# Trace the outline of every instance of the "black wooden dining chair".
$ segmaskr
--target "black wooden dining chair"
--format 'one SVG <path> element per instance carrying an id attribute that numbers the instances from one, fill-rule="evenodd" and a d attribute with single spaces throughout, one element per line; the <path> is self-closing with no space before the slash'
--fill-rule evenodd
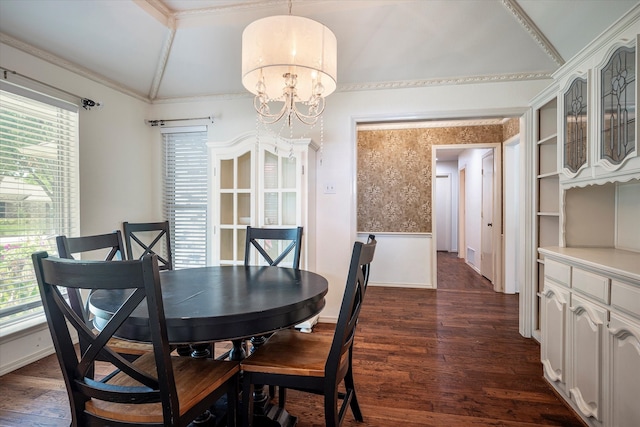
<path id="1" fill-rule="evenodd" d="M 357 242 L 354 245 L 343 298 L 335 331 L 333 336 L 301 333 L 293 329 L 286 329 L 275 332 L 267 341 L 252 354 L 240 363 L 243 373 L 242 418 L 245 426 L 250 425 L 254 384 L 263 384 L 280 386 L 280 398 L 278 403 L 281 408 L 285 406 L 286 387 L 324 395 L 325 426 L 332 427 L 340 425 L 349 406 L 357 422 L 364 420 L 357 400 L 353 376 L 352 361 L 354 338 L 359 315 L 377 242 L 373 236 L 367 243 Z M 338 387 L 344 381 L 345 393 L 338 393 Z M 343 401 L 338 409 L 339 400 Z"/>
<path id="2" fill-rule="evenodd" d="M 106 261 L 119 260 L 124 260 L 126 257 L 121 231 L 117 230 L 110 233 L 97 235 L 74 237 L 69 237 L 62 235 L 56 237 L 57 250 L 60 258 L 74 259 L 74 254 L 87 253 L 93 252 L 95 256 L 100 255 L 102 259 Z M 72 306 L 77 313 L 81 313 L 84 319 L 89 322 L 89 315 L 86 304 L 82 299 L 80 294 L 77 289 L 70 289 L 68 295 Z"/>
<path id="3" fill-rule="evenodd" d="M 303 227 L 289 228 L 284 229 L 280 228 L 259 228 L 247 226 L 246 234 L 244 266 L 266 264 L 270 266 L 279 266 L 284 262 L 287 266 L 295 269 L 299 269 L 301 254 L 301 244 L 303 231 Z M 226 359 L 231 351 L 227 351 L 217 357 L 220 359 Z M 266 337 L 255 337 L 251 339 L 255 343 L 257 339 L 261 343 Z M 260 257 L 252 256 L 252 252 L 256 252 Z M 243 346 L 246 350 L 248 347 L 245 341 Z M 274 394 L 273 388 L 270 395 Z"/>
<path id="4" fill-rule="evenodd" d="M 226 393 L 228 403 L 227 424 L 233 426 L 237 417 L 237 405 L 239 366 L 237 362 L 171 356 L 164 313 L 158 264 L 156 255 L 146 255 L 142 260 L 115 262 L 73 260 L 48 257 L 47 252 L 37 252 L 32 257 L 42 302 L 69 398 L 73 426 L 122 426 L 126 425 L 165 426 L 185 426 L 202 414 Z M 95 333 L 72 308 L 63 294 L 70 289 L 105 290 L 129 290 L 132 294 L 107 322 L 101 332 Z M 126 360 L 109 346 L 109 340 L 136 308 L 148 311 L 150 335 L 154 350 L 132 361 Z M 100 379 L 92 377 L 93 366 L 100 360 L 107 360 L 115 370 Z M 87 348 L 78 354 L 72 338 L 75 332 L 88 343 Z"/>
<path id="5" fill-rule="evenodd" d="M 131 260 L 140 259 L 148 254 L 157 255 L 160 270 L 174 270 L 173 248 L 169 221 L 162 221 L 160 222 L 153 222 L 139 223 L 123 222 L 124 238 L 127 250 L 127 259 Z M 213 354 L 215 345 L 211 344 L 195 344 L 191 346 L 183 344 L 177 346 L 177 352 L 183 356 L 206 357 Z"/>
<path id="6" fill-rule="evenodd" d="M 123 222 L 123 228 L 124 236 L 127 252 L 127 259 L 131 260 L 140 259 L 148 254 L 154 254 L 158 256 L 160 270 L 173 270 L 174 266 L 173 261 L 173 255 L 170 228 L 168 220 L 160 222 L 136 223 Z"/>
<path id="7" fill-rule="evenodd" d="M 303 231 L 303 227 L 289 228 L 284 229 L 276 228 L 256 228 L 248 226 L 246 231 L 245 252 L 244 265 L 260 265 L 259 259 L 252 259 L 252 248 L 255 248 L 265 262 L 271 266 L 279 266 L 282 262 L 286 260 L 286 265 L 291 268 L 298 269 L 300 264 L 301 250 L 301 244 Z"/>
<path id="8" fill-rule="evenodd" d="M 106 261 L 112 261 L 123 260 L 126 258 L 121 231 L 117 230 L 110 233 L 77 237 L 57 236 L 56 241 L 59 258 L 74 259 L 74 255 L 91 253 L 94 256 L 99 256 Z M 118 352 L 129 359 L 133 359 L 153 349 L 149 344 L 131 342 L 123 340 L 114 337 L 110 342 L 110 346 Z M 68 288 L 68 297 L 71 306 L 78 315 L 83 318 L 88 327 L 93 328 L 92 319 L 88 307 L 89 294 L 84 300 L 78 288 Z M 80 339 L 80 347 L 84 351 L 86 344 L 83 339 Z"/>

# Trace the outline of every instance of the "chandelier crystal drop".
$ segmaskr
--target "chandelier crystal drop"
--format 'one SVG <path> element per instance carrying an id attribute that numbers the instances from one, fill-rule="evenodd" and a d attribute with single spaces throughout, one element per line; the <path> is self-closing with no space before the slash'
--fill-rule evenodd
<path id="1" fill-rule="evenodd" d="M 248 25 L 243 32 L 242 41 L 242 81 L 245 88 L 255 95 L 254 106 L 262 123 L 269 125 L 284 119 L 287 126 L 291 128 L 295 119 L 309 126 L 315 125 L 325 109 L 325 97 L 335 91 L 337 78 L 337 42 L 334 33 L 323 25 L 308 18 L 289 15 L 281 15 L 260 19 Z"/>

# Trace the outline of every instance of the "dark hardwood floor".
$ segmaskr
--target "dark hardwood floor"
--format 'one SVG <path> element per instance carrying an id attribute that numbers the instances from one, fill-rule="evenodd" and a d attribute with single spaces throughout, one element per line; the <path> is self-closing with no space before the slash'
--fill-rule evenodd
<path id="1" fill-rule="evenodd" d="M 518 334 L 518 296 L 495 293 L 487 280 L 479 276 L 453 254 L 439 253 L 438 258 L 439 290 L 369 287 L 361 314 L 354 352 L 355 380 L 365 423 L 356 423 L 348 412 L 343 426 L 407 427 L 418 426 L 454 427 L 483 426 L 523 427 L 528 426 L 584 426 L 578 416 L 560 400 L 543 380 L 539 346 L 534 340 L 524 338 Z M 61 426 L 69 424 L 68 401 L 55 356 L 50 356 L 0 378 L 0 426 Z M 321 397 L 289 390 L 287 405 L 289 412 L 299 417 L 298 427 L 319 427 L 324 425 Z M 332 333 L 332 325 L 319 324 L 314 333 Z"/>

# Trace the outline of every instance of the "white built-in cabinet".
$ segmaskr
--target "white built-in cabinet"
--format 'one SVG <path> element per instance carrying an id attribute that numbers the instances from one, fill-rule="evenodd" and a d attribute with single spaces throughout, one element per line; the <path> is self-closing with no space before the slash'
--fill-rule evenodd
<path id="1" fill-rule="evenodd" d="M 212 258 L 215 265 L 243 265 L 245 256 L 246 226 L 259 227 L 282 228 L 304 227 L 300 268 L 315 269 L 315 174 L 317 145 L 309 139 L 288 140 L 253 134 L 245 134 L 229 142 L 209 144 L 210 156 L 213 167 L 213 179 L 211 204 L 213 231 Z M 260 256 L 251 254 L 256 264 L 260 262 Z M 286 258 L 282 265 L 286 265 Z"/>
<path id="2" fill-rule="evenodd" d="M 639 67 L 637 51 L 639 24 L 635 22 L 615 33 L 616 37 L 589 51 L 589 55 L 575 60 L 554 75 L 554 84 L 532 101 L 533 135 L 536 146 L 532 161 L 535 172 L 535 231 L 533 240 L 536 247 L 534 282 L 538 285 L 536 314 L 540 315 L 538 321 L 544 377 L 591 427 L 640 426 L 640 251 L 640 159 L 638 141 L 639 126 L 635 118 L 637 100 L 639 96 L 636 74 Z"/>
<path id="3" fill-rule="evenodd" d="M 588 248 L 551 247 L 538 249 L 545 258 L 545 288 L 542 294 L 542 328 L 541 357 L 545 378 L 576 410 L 590 426 L 640 426 L 640 406 L 637 401 L 640 394 L 640 253 L 610 248 Z"/>

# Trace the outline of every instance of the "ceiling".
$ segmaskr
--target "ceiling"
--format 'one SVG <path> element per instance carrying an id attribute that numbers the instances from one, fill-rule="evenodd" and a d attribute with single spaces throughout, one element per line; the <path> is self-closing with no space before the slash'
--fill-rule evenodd
<path id="1" fill-rule="evenodd" d="M 338 91 L 546 78 L 634 6 L 638 1 L 622 0 L 292 0 L 290 13 L 314 19 L 326 25 L 334 32 L 338 41 Z M 241 83 L 241 39 L 243 29 L 254 20 L 271 15 L 288 14 L 289 1 L 280 0 L 0 0 L 0 41 L 128 94 L 152 102 L 207 97 L 248 96 Z M 29 77 L 29 69 L 12 70 Z"/>

